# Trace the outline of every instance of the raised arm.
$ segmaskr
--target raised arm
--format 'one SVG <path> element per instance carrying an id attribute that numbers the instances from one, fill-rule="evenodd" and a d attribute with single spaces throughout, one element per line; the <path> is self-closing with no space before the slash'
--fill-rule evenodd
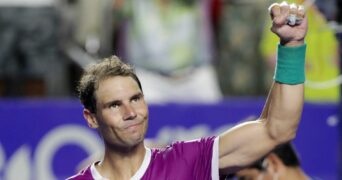
<path id="1" fill-rule="evenodd" d="M 305 79 L 304 74 L 305 45 L 304 40 L 307 30 L 307 20 L 302 7 L 291 6 L 285 3 L 273 4 L 270 8 L 270 12 L 273 23 L 271 30 L 280 38 L 280 43 L 278 47 L 278 54 L 277 65 L 273 84 L 270 90 L 265 106 L 259 119 L 241 124 L 225 132 L 219 136 L 219 165 L 221 172 L 229 173 L 252 163 L 270 151 L 276 146 L 282 143 L 289 141 L 295 137 L 296 132 L 302 112 L 304 95 L 304 88 L 303 84 Z M 302 19 L 296 22 L 288 18 L 291 14 L 295 14 Z"/>

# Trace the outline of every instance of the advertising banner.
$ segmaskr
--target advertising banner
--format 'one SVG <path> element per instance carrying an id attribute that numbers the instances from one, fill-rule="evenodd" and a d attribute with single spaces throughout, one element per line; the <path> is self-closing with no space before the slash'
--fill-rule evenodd
<path id="1" fill-rule="evenodd" d="M 86 164 L 91 162 L 93 156 L 100 155 L 103 147 L 102 141 L 96 131 L 88 127 L 82 115 L 82 107 L 78 100 L 6 100 L 2 99 L 0 105 L 0 180 L 46 180 L 63 179 L 74 174 Z M 163 145 L 178 140 L 188 140 L 205 136 L 216 135 L 240 122 L 257 118 L 261 112 L 265 99 L 230 99 L 217 104 L 154 104 L 149 106 L 150 114 L 147 136 L 150 144 Z M 339 119 L 337 118 L 338 104 L 315 104 L 305 103 L 302 119 L 297 136 L 294 142 L 300 156 L 304 170 L 311 176 L 331 180 L 337 179 L 339 145 L 338 128 Z"/>

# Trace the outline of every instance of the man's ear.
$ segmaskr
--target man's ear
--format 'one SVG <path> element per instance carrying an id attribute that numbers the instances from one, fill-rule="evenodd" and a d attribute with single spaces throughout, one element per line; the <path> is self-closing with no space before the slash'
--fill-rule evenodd
<path id="1" fill-rule="evenodd" d="M 85 109 L 87 108 L 83 109 L 83 115 L 85 119 L 86 120 L 89 127 L 92 128 L 97 128 L 98 126 L 98 124 L 95 114 L 91 112 L 87 109 Z"/>
<path id="2" fill-rule="evenodd" d="M 268 166 L 271 166 L 273 171 L 275 172 L 273 173 L 279 174 L 283 173 L 284 169 L 285 171 L 285 166 L 282 161 L 276 154 L 272 153 L 270 153 L 267 158 L 268 162 Z"/>

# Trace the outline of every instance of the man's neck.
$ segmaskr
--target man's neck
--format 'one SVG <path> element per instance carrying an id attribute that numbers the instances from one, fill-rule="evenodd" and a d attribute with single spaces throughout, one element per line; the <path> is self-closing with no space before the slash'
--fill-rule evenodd
<path id="1" fill-rule="evenodd" d="M 146 151 L 145 147 L 143 143 L 140 144 L 134 147 L 127 149 L 127 151 L 115 151 L 112 149 L 106 147 L 104 157 L 102 161 L 96 165 L 96 168 L 101 175 L 106 178 L 111 179 L 130 179 L 137 171 L 140 167 L 144 159 Z"/>

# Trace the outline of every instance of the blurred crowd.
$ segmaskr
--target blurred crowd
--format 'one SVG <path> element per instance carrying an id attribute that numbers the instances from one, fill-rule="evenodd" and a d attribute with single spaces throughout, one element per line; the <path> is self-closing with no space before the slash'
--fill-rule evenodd
<path id="1" fill-rule="evenodd" d="M 116 55 L 133 65 L 142 82 L 146 99 L 152 103 L 175 102 L 216 102 L 226 98 L 241 96 L 265 96 L 272 81 L 277 41 L 277 37 L 269 31 L 270 23 L 267 8 L 276 0 L 0 0 L 0 97 L 38 97 L 59 98 L 75 96 L 75 87 L 84 67 L 91 63 L 112 55 Z M 307 79 L 305 97 L 307 101 L 324 101 L 335 102 L 339 100 L 340 93 L 339 70 L 339 42 L 336 36 L 339 32 L 339 2 L 335 0 L 291 0 L 287 2 L 304 4 L 309 20 L 309 30 L 306 41 L 308 45 L 306 75 Z"/>

